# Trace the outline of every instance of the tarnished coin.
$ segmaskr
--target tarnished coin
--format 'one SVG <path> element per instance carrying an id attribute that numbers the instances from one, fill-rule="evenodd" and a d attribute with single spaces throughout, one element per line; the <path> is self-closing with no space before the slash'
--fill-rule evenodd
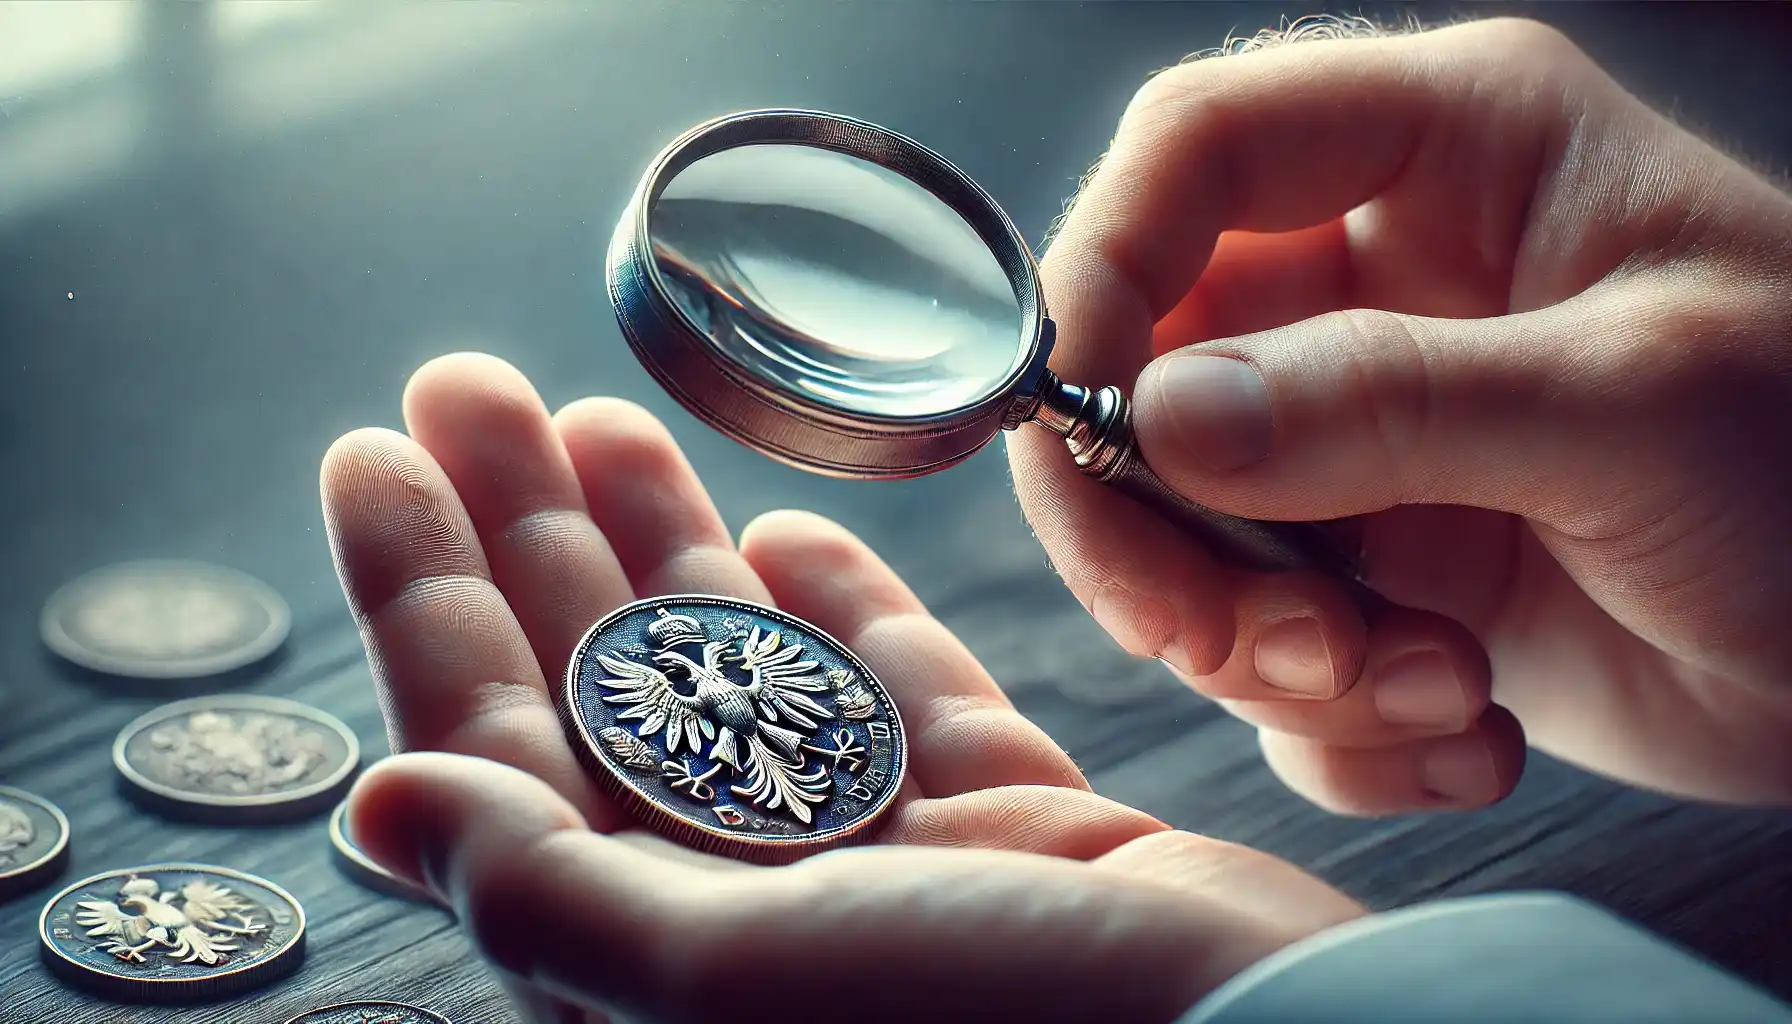
<path id="1" fill-rule="evenodd" d="M 285 1024 L 451 1024 L 448 1018 L 428 1010 L 406 1004 L 386 1001 L 357 1001 L 312 1009 L 288 1020 Z"/>
<path id="2" fill-rule="evenodd" d="M 158 707 L 127 725 L 118 735 L 113 746 L 113 763 L 138 796 L 170 813 L 249 820 L 299 816 L 325 807 L 339 796 L 359 766 L 360 748 L 354 733 L 336 717 L 296 701 L 255 695 L 223 694 L 178 701 Z"/>
<path id="3" fill-rule="evenodd" d="M 147 560 L 117 564 L 88 573 L 63 586 L 47 602 L 40 621 L 43 640 L 52 651 L 76 664 L 95 671 L 142 678 L 181 678 L 209 676 L 244 667 L 271 655 L 285 640 L 290 628 L 290 610 L 282 598 L 267 585 L 239 571 L 200 562 L 173 560 Z"/>
<path id="4" fill-rule="evenodd" d="M 271 982 L 293 971 L 304 958 L 305 912 L 291 895 L 267 880 L 217 867 L 175 862 L 107 872 L 74 884 L 48 902 L 40 919 L 40 937 L 45 963 L 62 978 L 115 999 L 142 1001 L 196 1001 L 219 997 Z"/>
<path id="5" fill-rule="evenodd" d="M 354 843 L 347 826 L 347 802 L 338 803 L 329 820 L 329 835 L 338 863 L 344 872 L 363 886 L 396 897 L 440 905 L 432 893 L 393 874 L 375 862 Z"/>
<path id="6" fill-rule="evenodd" d="M 70 830 L 67 818 L 60 809 L 41 797 L 12 787 L 0 786 L 0 899 L 10 898 L 46 882 L 58 875 L 67 862 Z"/>
<path id="7" fill-rule="evenodd" d="M 648 825 L 692 847 L 766 863 L 788 861 L 830 846 L 864 840 L 895 801 L 907 766 L 906 736 L 886 688 L 851 651 L 811 623 L 755 603 L 706 596 L 673 596 L 634 602 L 607 615 L 584 635 L 569 664 L 561 713 L 570 738 L 591 773 Z"/>

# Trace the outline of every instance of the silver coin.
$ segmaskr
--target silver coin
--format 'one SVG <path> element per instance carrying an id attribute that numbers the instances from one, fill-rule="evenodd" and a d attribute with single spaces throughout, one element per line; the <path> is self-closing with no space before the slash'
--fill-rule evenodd
<path id="1" fill-rule="evenodd" d="M 146 560 L 118 564 L 93 571 L 65 585 L 48 599 L 40 623 L 43 642 L 59 656 L 93 671 L 142 678 L 187 678 L 213 675 L 245 667 L 269 656 L 284 642 L 290 630 L 291 614 L 286 602 L 266 584 L 238 571 L 201 562 L 174 560 Z"/>
<path id="2" fill-rule="evenodd" d="M 355 844 L 348 830 L 346 817 L 347 805 L 346 801 L 337 805 L 329 820 L 329 838 L 342 870 L 361 885 L 389 895 L 441 906 L 434 894 L 391 873 L 374 861 Z"/>
<path id="3" fill-rule="evenodd" d="M 412 1005 L 388 1001 L 369 1000 L 336 1004 L 307 1011 L 289 1019 L 285 1024 L 452 1024 L 446 1016 Z"/>
<path id="4" fill-rule="evenodd" d="M 40 918 L 40 940 L 45 963 L 62 978 L 117 999 L 144 1001 L 195 1001 L 215 998 L 271 982 L 293 971 L 304 958 L 305 914 L 291 894 L 265 879 L 222 868 L 196 864 L 172 863 L 109 871 L 80 881 L 50 899 Z"/>
<path id="5" fill-rule="evenodd" d="M 907 770 L 906 734 L 891 696 L 869 667 L 825 631 L 787 613 L 747 601 L 679 594 L 635 602 L 617 609 L 590 628 L 570 659 L 560 711 L 564 727 L 589 773 L 643 822 L 690 847 L 764 863 L 786 862 L 833 846 L 866 841 L 893 806 Z"/>
<path id="6" fill-rule="evenodd" d="M 343 722 L 320 710 L 289 699 L 227 693 L 183 700 L 163 705 L 134 720 L 119 732 L 113 747 L 113 764 L 139 797 L 172 812 L 207 813 L 238 820 L 301 816 L 332 803 L 352 780 L 361 760 L 357 736 Z"/>
<path id="7" fill-rule="evenodd" d="M 45 799 L 12 787 L 0 786 L 0 900 L 17 895 L 46 882 L 60 873 L 67 861 L 70 831 L 68 820 L 60 809 Z"/>

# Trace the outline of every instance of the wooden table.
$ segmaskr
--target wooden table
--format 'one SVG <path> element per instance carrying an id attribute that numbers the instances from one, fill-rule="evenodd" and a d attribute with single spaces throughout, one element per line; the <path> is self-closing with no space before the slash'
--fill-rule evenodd
<path id="1" fill-rule="evenodd" d="M 447 914 L 374 894 L 346 880 L 331 860 L 324 819 L 260 828 L 193 827 L 153 819 L 118 796 L 108 755 L 112 736 L 128 719 L 170 697 L 222 689 L 290 695 L 343 716 L 375 757 L 386 749 L 363 654 L 333 577 L 317 511 L 316 462 L 333 436 L 361 424 L 396 424 L 404 376 L 428 356 L 466 346 L 497 352 L 536 376 L 551 405 L 594 391 L 626 395 L 664 414 L 736 527 L 769 507 L 804 506 L 844 520 L 880 549 L 1105 792 L 1180 825 L 1286 855 L 1377 907 L 1488 889 L 1545 886 L 1586 894 L 1792 996 L 1792 820 L 1783 814 L 1694 807 L 1623 790 L 1539 758 L 1514 798 L 1486 814 L 1368 822 L 1334 819 L 1284 792 L 1263 767 L 1249 731 L 1105 639 L 1056 580 L 1017 513 L 998 451 L 935 478 L 896 485 L 831 482 L 780 468 L 706 431 L 670 405 L 625 353 L 601 293 L 600 244 L 644 162 L 675 131 L 722 110 L 765 105 L 819 106 L 878 120 L 941 148 L 993 191 L 1035 238 L 1101 146 L 1131 91 L 1151 68 L 1299 9 L 1253 5 L 824 5 L 340 6 L 65 8 L 34 28 L 33 60 L 0 54 L 0 339 L 7 398 L 0 406 L 0 557 L 10 569 L 0 604 L 0 780 L 56 800 L 74 821 L 73 863 L 57 885 L 0 906 L 0 1022 L 72 1024 L 263 1024 L 341 998 L 399 998 L 451 1010 L 458 1024 L 514 1021 Z M 167 859 L 206 861 L 263 875 L 294 892 L 310 913 L 309 960 L 295 977 L 232 1002 L 177 1009 L 101 1004 L 52 980 L 37 959 L 36 916 L 57 886 L 98 871 Z M 84 675 L 51 660 L 35 639 L 41 600 L 71 575 L 117 559 L 196 556 L 246 569 L 280 588 L 296 610 L 293 636 L 274 661 L 234 678 L 171 686 Z M 1786 94 L 1784 8 L 1548 5 L 1536 12 L 1564 25 L 1636 86 L 1768 157 L 1792 155 L 1792 117 L 1772 98 Z M 78 40 L 74 58 L 57 58 L 53 40 Z"/>

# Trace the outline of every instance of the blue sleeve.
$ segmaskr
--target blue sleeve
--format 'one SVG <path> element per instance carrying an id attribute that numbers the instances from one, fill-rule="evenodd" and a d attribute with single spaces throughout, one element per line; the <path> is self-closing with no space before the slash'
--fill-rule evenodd
<path id="1" fill-rule="evenodd" d="M 1368 917 L 1329 930 L 1282 950 L 1232 979 L 1181 1017 L 1177 1024 L 1449 1024 L 1743 1024 L 1792 1024 L 1792 1007 L 1590 903 L 1560 895 L 1527 893 L 1448 900 Z"/>

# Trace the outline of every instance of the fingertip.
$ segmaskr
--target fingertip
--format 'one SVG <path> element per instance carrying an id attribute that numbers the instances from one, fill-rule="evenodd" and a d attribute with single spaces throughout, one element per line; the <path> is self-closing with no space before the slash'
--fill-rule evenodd
<path id="1" fill-rule="evenodd" d="M 404 880 L 443 896 L 434 886 L 424 859 L 424 825 L 433 821 L 435 794 L 430 784 L 432 760 L 454 756 L 430 752 L 396 754 L 373 764 L 357 779 L 348 796 L 348 826 L 357 846 L 379 865 Z"/>
<path id="2" fill-rule="evenodd" d="M 862 539 L 840 524 L 819 515 L 791 510 L 779 510 L 760 515 L 741 532 L 740 553 L 760 578 L 778 605 L 833 632 L 844 630 L 852 633 L 880 615 L 923 613 L 924 608 L 905 583 Z"/>
<path id="3" fill-rule="evenodd" d="M 414 445 L 407 436 L 397 431 L 379 427 L 364 427 L 352 430 L 335 439 L 326 450 L 320 462 L 320 485 L 326 500 L 341 492 L 343 485 L 363 474 L 368 465 L 382 461 L 395 451 L 408 449 Z"/>
<path id="4" fill-rule="evenodd" d="M 502 358 L 484 352 L 462 351 L 435 356 L 419 366 L 407 380 L 400 404 L 408 420 L 417 410 L 426 410 L 441 398 L 463 395 L 470 391 L 523 392 L 535 396 L 533 385 L 522 371 Z"/>
<path id="5" fill-rule="evenodd" d="M 505 843 L 551 831 L 587 827 L 577 810 L 546 783 L 528 773 L 483 758 L 431 751 L 399 754 L 377 762 L 358 779 L 349 796 L 348 824 L 358 846 L 384 868 L 437 894 L 445 902 L 451 902 L 458 883 L 452 874 L 455 860 L 477 843 Z"/>
<path id="6" fill-rule="evenodd" d="M 588 396 L 571 401 L 553 413 L 552 420 L 564 433 L 569 429 L 583 431 L 595 428 L 658 439 L 670 439 L 670 433 L 661 421 L 642 405 L 626 399 L 610 396 Z"/>
<path id="7" fill-rule="evenodd" d="M 846 527 L 836 521 L 809 511 L 797 509 L 774 509 L 755 516 L 740 532 L 738 545 L 743 554 L 751 548 L 767 553 L 784 551 L 793 546 L 801 546 L 822 537 L 862 544 Z"/>

